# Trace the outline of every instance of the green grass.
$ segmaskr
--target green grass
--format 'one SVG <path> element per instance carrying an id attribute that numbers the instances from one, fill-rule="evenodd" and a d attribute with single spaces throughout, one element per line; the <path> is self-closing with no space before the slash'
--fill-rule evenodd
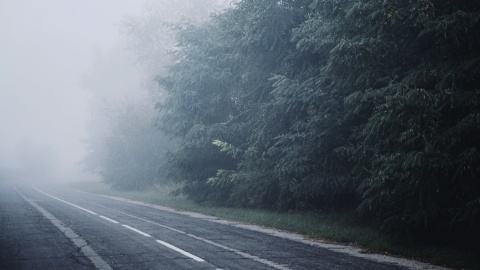
<path id="1" fill-rule="evenodd" d="M 466 252 L 443 246 L 435 246 L 414 242 L 405 241 L 400 243 L 379 232 L 375 229 L 357 222 L 351 213 L 317 213 L 312 212 L 282 213 L 251 209 L 218 207 L 209 207 L 197 204 L 182 196 L 171 196 L 170 192 L 174 190 L 179 186 L 169 186 L 154 188 L 147 191 L 135 191 L 129 192 L 113 190 L 106 184 L 99 182 L 79 182 L 71 185 L 76 189 L 96 194 L 108 195 L 170 207 L 179 210 L 191 211 L 214 216 L 230 220 L 263 226 L 301 234 L 313 239 L 321 239 L 325 241 L 354 245 L 361 247 L 367 252 L 371 252 L 399 256 L 429 262 L 433 264 L 457 268 L 480 269 L 480 260 L 475 252 Z"/>

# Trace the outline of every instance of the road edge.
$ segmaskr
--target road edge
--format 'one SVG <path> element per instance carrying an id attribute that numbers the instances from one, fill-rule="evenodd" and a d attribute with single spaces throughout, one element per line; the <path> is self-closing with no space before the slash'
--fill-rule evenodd
<path id="1" fill-rule="evenodd" d="M 429 270 L 433 269 L 446 270 L 453 269 L 448 267 L 439 266 L 411 259 L 404 258 L 375 253 L 366 253 L 364 249 L 357 247 L 343 244 L 333 243 L 329 243 L 325 241 L 315 239 L 315 240 L 306 238 L 304 235 L 290 232 L 282 231 L 278 229 L 249 224 L 237 221 L 232 221 L 213 216 L 185 210 L 179 210 L 169 207 L 118 197 L 109 195 L 95 194 L 71 188 L 73 190 L 77 192 L 84 193 L 138 205 L 140 205 L 160 210 L 183 215 L 221 224 L 227 225 L 263 233 L 274 236 L 310 245 L 327 249 L 336 252 L 345 254 L 356 257 L 383 263 L 388 263 L 414 270 Z"/>

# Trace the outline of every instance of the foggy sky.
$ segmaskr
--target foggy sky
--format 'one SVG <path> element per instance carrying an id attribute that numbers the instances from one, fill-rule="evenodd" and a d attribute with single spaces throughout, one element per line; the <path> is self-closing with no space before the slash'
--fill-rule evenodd
<path id="1" fill-rule="evenodd" d="M 86 124 L 90 115 L 88 109 L 90 93 L 80 86 L 82 74 L 91 69 L 93 59 L 97 51 L 110 51 L 112 47 L 117 47 L 121 38 L 118 25 L 123 19 L 124 15 L 134 15 L 140 13 L 145 1 L 131 0 L 43 0 L 0 0 L 0 166 L 17 166 L 20 146 L 26 142 L 40 149 L 50 149 L 44 153 L 55 157 L 48 157 L 56 160 L 62 170 L 77 169 L 73 166 L 84 154 L 84 146 L 81 141 L 87 137 Z"/>

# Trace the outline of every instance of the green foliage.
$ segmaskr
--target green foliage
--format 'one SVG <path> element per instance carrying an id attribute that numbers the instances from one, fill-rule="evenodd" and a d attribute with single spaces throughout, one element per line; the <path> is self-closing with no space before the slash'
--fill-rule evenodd
<path id="1" fill-rule="evenodd" d="M 169 157 L 171 166 L 169 172 L 171 178 L 177 181 L 183 181 L 187 182 L 182 191 L 191 198 L 200 201 L 221 201 L 223 194 L 216 188 L 207 184 L 207 179 L 215 174 L 219 168 L 234 168 L 234 162 L 226 154 L 219 154 L 217 149 L 211 142 L 215 140 L 229 138 L 233 132 L 226 127 L 226 122 L 231 121 L 236 108 L 236 102 L 228 93 L 235 90 L 227 86 L 234 86 L 233 79 L 234 75 L 228 65 L 229 57 L 225 52 L 229 50 L 227 44 L 221 43 L 217 36 L 222 33 L 218 26 L 211 24 L 205 24 L 202 28 L 191 26 L 187 27 L 178 37 L 180 51 L 176 54 L 178 61 L 171 67 L 169 77 L 157 78 L 167 92 L 167 100 L 156 105 L 162 112 L 157 122 L 160 127 L 171 135 L 179 139 L 179 146 Z"/>
<path id="2" fill-rule="evenodd" d="M 274 143 L 272 139 L 280 133 L 283 126 L 279 126 L 268 114 L 269 93 L 272 88 L 269 79 L 272 74 L 283 68 L 282 61 L 295 46 L 290 41 L 290 30 L 300 18 L 299 9 L 303 8 L 299 1 L 285 1 L 281 3 L 277 1 L 250 1 L 239 3 L 236 8 L 214 17 L 212 22 L 199 27 L 189 27 L 179 35 L 179 51 L 177 55 L 178 62 L 170 69 L 170 76 L 158 79 L 166 89 L 169 95 L 166 101 L 158 105 L 163 114 L 159 121 L 160 125 L 172 135 L 181 137 L 180 146 L 174 154 L 176 167 L 182 163 L 183 168 L 172 173 L 172 177 L 186 182 L 183 192 L 199 200 L 210 200 L 238 205 L 255 205 L 259 203 L 265 206 L 275 207 L 276 195 L 274 191 L 278 189 L 278 181 L 268 174 L 269 170 L 273 165 L 272 161 L 258 163 L 259 156 L 266 156 L 267 146 Z M 212 141 L 225 143 L 219 144 L 224 151 L 212 150 Z M 209 131 L 198 137 L 192 136 L 199 127 Z M 207 196 L 212 193 L 220 192 L 226 196 Z M 198 166 L 189 166 L 190 161 L 198 161 Z M 272 191 L 265 192 L 270 186 Z M 267 188 L 264 182 L 270 183 Z"/>
<path id="3" fill-rule="evenodd" d="M 356 173 L 361 182 L 359 190 L 363 198 L 358 208 L 361 214 L 380 219 L 384 229 L 403 235 L 430 237 L 446 241 L 479 239 L 480 215 L 472 206 L 477 204 L 480 193 L 478 178 L 480 170 L 478 133 L 480 128 L 476 119 L 480 108 L 479 97 L 479 51 L 472 48 L 479 47 L 479 6 L 470 1 L 458 3 L 433 3 L 429 1 L 390 1 L 384 8 L 384 27 L 376 35 L 380 41 L 393 42 L 399 47 L 390 58 L 376 64 L 383 67 L 385 62 L 395 60 L 395 75 L 390 77 L 388 86 L 371 85 L 353 93 L 345 100 L 357 114 L 370 107 L 368 119 L 353 136 L 357 141 L 356 145 L 342 149 L 354 155 L 356 162 Z"/>
<path id="4" fill-rule="evenodd" d="M 177 62 L 170 68 L 169 76 L 158 78 L 168 95 L 166 100 L 157 106 L 161 112 L 158 123 L 163 129 L 179 140 L 179 145 L 171 155 L 171 177 L 186 184 L 181 192 L 198 201 L 281 210 L 294 210 L 332 208 L 357 209 L 359 214 L 395 235 L 437 239 L 441 241 L 478 239 L 480 224 L 479 208 L 480 142 L 480 60 L 479 5 L 474 1 L 326 0 L 308 1 L 255 1 L 241 1 L 233 8 L 217 15 L 209 22 L 200 26 L 185 26 L 178 36 Z"/>

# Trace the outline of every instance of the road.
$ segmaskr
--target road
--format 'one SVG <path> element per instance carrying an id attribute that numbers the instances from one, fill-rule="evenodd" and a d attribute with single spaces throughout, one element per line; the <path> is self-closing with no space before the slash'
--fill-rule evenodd
<path id="1" fill-rule="evenodd" d="M 366 255 L 362 257 L 335 251 L 335 246 L 330 248 L 278 232 L 252 228 L 206 216 L 178 212 L 148 205 L 88 194 L 64 187 L 50 187 L 42 185 L 19 184 L 0 182 L 0 269 L 170 269 L 174 270 L 189 269 L 242 269 L 307 270 L 318 269 L 434 269 L 435 267 L 424 264 L 393 258 L 382 263 L 373 256 Z"/>

